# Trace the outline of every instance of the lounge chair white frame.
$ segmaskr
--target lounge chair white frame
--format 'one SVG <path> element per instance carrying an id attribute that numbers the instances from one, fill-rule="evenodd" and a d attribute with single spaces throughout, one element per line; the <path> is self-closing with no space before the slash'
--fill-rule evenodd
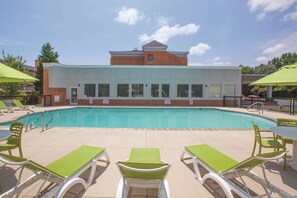
<path id="1" fill-rule="evenodd" d="M 168 171 L 167 171 L 162 180 L 158 180 L 138 179 L 134 179 L 126 178 L 125 179 L 123 175 L 119 182 L 116 195 L 116 198 L 125 198 L 128 196 L 129 188 L 133 187 L 140 188 L 158 188 L 158 197 L 161 198 L 170 198 L 170 195 L 168 182 L 166 179 L 166 177 L 168 173 Z M 142 169 L 134 168 L 127 166 L 124 165 L 118 162 L 116 162 L 121 173 L 120 167 L 127 170 L 135 172 L 146 173 L 153 173 L 162 171 L 170 168 L 171 165 L 169 164 L 159 168 L 149 169 Z"/>
<path id="2" fill-rule="evenodd" d="M 21 162 L 12 162 L 7 160 L 0 157 L 0 161 L 1 161 L 5 164 L 20 166 L 21 167 L 17 169 L 20 171 L 17 182 L 15 187 L 4 193 L 0 197 L 3 198 L 10 198 L 15 196 L 18 197 L 21 192 L 26 188 L 31 185 L 40 180 L 44 180 L 39 188 L 37 194 L 36 192 L 36 197 L 40 197 L 40 194 L 44 186 L 47 182 L 56 183 L 57 185 L 48 192 L 41 197 L 48 197 L 62 198 L 65 194 L 73 185 L 77 184 L 81 184 L 85 190 L 91 185 L 95 174 L 97 165 L 97 161 L 102 161 L 107 163 L 111 162 L 110 161 L 109 157 L 106 151 L 104 151 L 92 160 L 87 164 L 80 169 L 74 174 L 67 178 L 61 177 L 61 176 L 49 171 L 42 166 L 36 164 L 29 160 Z M 38 168 L 43 171 L 35 171 L 31 170 L 34 174 L 26 180 L 24 182 L 20 183 L 22 176 L 24 170 L 26 165 L 32 165 Z M 91 170 L 87 181 L 79 177 L 83 172 L 90 168 L 91 166 Z M 101 159 L 104 155 L 106 159 Z"/>
<path id="3" fill-rule="evenodd" d="M 276 160 L 282 158 L 288 151 L 283 152 L 279 155 L 275 157 L 268 158 L 258 157 L 260 156 L 255 156 L 244 162 L 250 161 L 254 159 L 258 159 L 262 161 L 260 165 L 262 170 L 263 178 L 257 175 L 250 170 L 253 168 L 247 169 L 241 169 L 237 170 L 235 169 L 241 165 L 241 163 L 234 167 L 230 170 L 226 172 L 221 174 L 214 170 L 196 156 L 191 153 L 185 149 L 182 153 L 181 158 L 181 162 L 188 159 L 192 159 L 192 161 L 197 180 L 198 180 L 202 186 L 207 179 L 211 179 L 217 182 L 218 184 L 223 190 L 227 198 L 234 198 L 232 191 L 238 195 L 243 198 L 249 198 L 262 197 L 266 196 L 271 197 L 272 192 L 277 192 L 280 196 L 285 197 L 292 198 L 293 196 L 274 185 L 269 182 L 266 176 L 263 164 L 268 161 Z M 246 184 L 242 176 L 246 176 L 257 182 L 262 186 L 266 193 L 261 195 L 253 196 L 250 194 L 249 189 Z M 245 187 L 241 188 L 230 180 L 235 179 L 235 178 L 239 178 L 244 186 Z M 208 173 L 202 176 L 199 170 L 199 165 L 206 169 Z"/>

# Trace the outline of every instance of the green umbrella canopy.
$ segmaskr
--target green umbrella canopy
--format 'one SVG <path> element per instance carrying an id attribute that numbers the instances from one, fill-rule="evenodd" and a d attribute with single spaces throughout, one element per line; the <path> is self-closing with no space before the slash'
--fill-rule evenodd
<path id="1" fill-rule="evenodd" d="M 269 86 L 297 86 L 297 63 L 294 64 L 281 67 L 278 71 L 277 71 L 258 80 L 251 83 L 250 85 Z"/>
<path id="2" fill-rule="evenodd" d="M 38 81 L 38 79 L 12 68 L 1 63 L 0 64 L 0 82 L 31 82 Z"/>

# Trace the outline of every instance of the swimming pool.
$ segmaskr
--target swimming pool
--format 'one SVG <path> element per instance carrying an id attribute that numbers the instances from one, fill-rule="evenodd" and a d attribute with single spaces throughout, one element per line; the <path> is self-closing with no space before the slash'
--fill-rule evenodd
<path id="1" fill-rule="evenodd" d="M 53 117 L 53 121 L 48 125 L 51 127 L 85 127 L 108 128 L 223 128 L 240 128 L 245 129 L 252 128 L 252 120 L 262 128 L 268 128 L 274 126 L 275 122 L 258 116 L 242 113 L 220 110 L 212 108 L 92 108 L 78 107 L 70 109 L 49 111 L 51 112 L 45 115 L 45 124 Z M 40 114 L 29 115 L 29 124 L 35 121 Z M 26 117 L 22 117 L 17 120 L 26 123 Z M 41 119 L 34 125 L 37 126 L 41 126 Z M 5 123 L 1 125 L 10 125 L 10 123 Z"/>

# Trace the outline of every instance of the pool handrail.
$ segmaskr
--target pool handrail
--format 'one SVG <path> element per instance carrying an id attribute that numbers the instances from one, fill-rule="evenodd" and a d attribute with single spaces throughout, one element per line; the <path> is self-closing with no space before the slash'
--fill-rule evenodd
<path id="1" fill-rule="evenodd" d="M 46 113 L 52 116 L 50 120 L 46 123 L 45 130 L 49 129 L 48 128 L 48 125 L 52 122 L 54 117 L 53 118 L 52 114 L 49 114 L 51 113 L 46 110 L 45 109 L 42 113 L 42 131 L 44 131 L 44 117 L 45 113 Z"/>
<path id="2" fill-rule="evenodd" d="M 262 102 L 256 102 L 250 105 L 246 108 L 248 112 L 258 112 L 259 114 L 263 114 L 264 107 L 264 103 Z M 256 106 L 257 104 L 257 109 L 255 110 L 251 110 L 249 109 L 253 109 L 254 106 Z M 259 107 L 260 105 L 260 109 Z"/>
<path id="3" fill-rule="evenodd" d="M 26 128 L 25 132 L 29 131 L 28 130 L 29 115 L 32 114 L 36 114 L 36 112 L 31 109 L 29 110 L 28 111 L 26 117 Z M 29 128 L 32 129 L 33 124 L 34 124 L 39 121 L 39 116 L 35 121 L 31 123 Z"/>

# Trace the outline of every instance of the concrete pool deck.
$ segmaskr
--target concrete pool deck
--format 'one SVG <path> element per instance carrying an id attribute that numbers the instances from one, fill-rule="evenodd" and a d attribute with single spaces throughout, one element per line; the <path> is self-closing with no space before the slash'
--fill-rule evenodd
<path id="1" fill-rule="evenodd" d="M 63 155 L 82 145 L 86 145 L 97 146 L 106 148 L 112 162 L 107 166 L 103 163 L 99 163 L 94 182 L 87 191 L 82 191 L 79 186 L 75 187 L 68 193 L 69 197 L 115 197 L 118 183 L 121 176 L 115 164 L 116 161 L 126 160 L 129 156 L 130 151 L 133 147 L 156 148 L 160 149 L 161 157 L 163 161 L 172 164 L 167 177 L 170 189 L 170 194 L 172 198 L 187 197 L 222 197 L 222 191 L 218 186 L 211 182 L 206 186 L 202 186 L 196 179 L 190 159 L 184 163 L 180 161 L 180 156 L 185 145 L 208 144 L 238 161 L 244 160 L 250 156 L 253 144 L 254 136 L 254 130 L 232 130 L 214 129 L 210 130 L 198 129 L 176 129 L 172 130 L 162 129 L 122 129 L 88 128 L 61 128 L 55 127 L 42 132 L 40 127 L 23 133 L 23 150 L 24 156 L 44 165 L 48 164 Z M 270 181 L 282 189 L 293 195 L 297 195 L 297 171 L 295 171 L 288 166 L 285 172 L 282 165 L 276 162 L 267 162 L 267 176 Z M 0 183 L 3 191 L 9 190 L 15 183 L 15 170 L 11 166 L 3 167 L 1 163 L 0 172 Z M 155 191 L 139 191 L 133 188 L 132 197 L 155 197 Z M 0 116 L 1 122 L 13 120 L 27 113 L 23 111 Z M 264 116 L 274 119 L 278 117 L 297 119 L 296 116 L 291 116 L 287 114 L 265 111 Z M 33 197 L 37 189 L 37 185 L 33 185 L 23 192 L 21 197 Z M 258 192 L 262 192 L 261 188 L 250 181 L 252 191 Z M 34 108 L 38 111 L 65 108 L 72 108 L 70 107 L 52 107 L 48 108 Z M 238 111 L 246 113 L 246 109 L 230 108 L 218 108 L 223 109 Z M 26 171 L 24 179 L 31 175 L 31 171 Z M 261 175 L 260 168 L 255 168 L 253 171 Z M 288 145 L 290 152 L 292 147 Z M 277 194 L 273 197 L 279 197 Z M 13 153 L 17 153 L 16 149 Z"/>

